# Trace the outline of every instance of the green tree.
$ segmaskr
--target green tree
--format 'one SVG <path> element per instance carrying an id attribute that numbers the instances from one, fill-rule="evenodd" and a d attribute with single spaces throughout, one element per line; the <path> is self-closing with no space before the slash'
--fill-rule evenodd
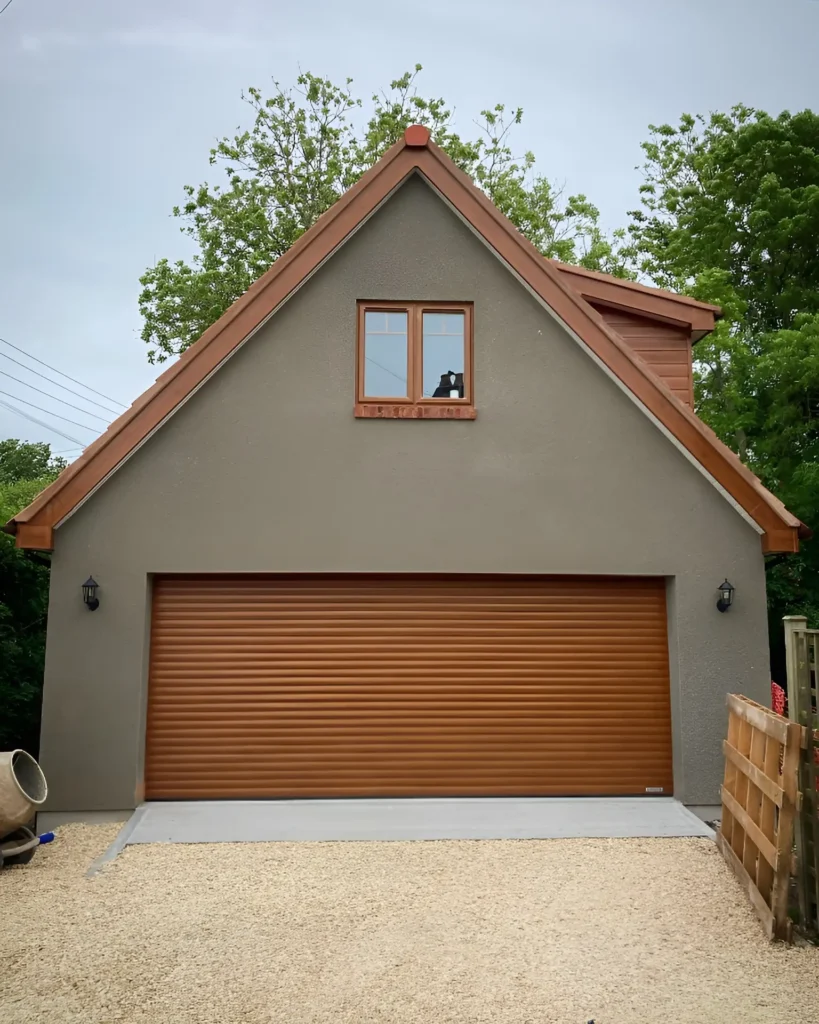
<path id="1" fill-rule="evenodd" d="M 426 124 L 435 140 L 545 255 L 618 274 L 627 273 L 619 252 L 624 232 L 607 238 L 599 225 L 599 210 L 583 195 L 564 196 L 549 180 L 535 172 L 532 152 L 516 159 L 509 137 L 522 118 L 522 109 L 507 111 L 502 103 L 481 112 L 478 138 L 467 141 L 454 130 L 452 112 L 442 99 L 426 99 L 417 92 L 417 77 L 422 68 L 418 66 L 391 83 L 387 92 L 373 96 L 366 115 L 362 101 L 354 96 L 349 78 L 342 87 L 309 73 L 299 75 L 294 89 L 275 83 L 271 97 L 252 87 L 244 97 L 252 110 L 253 124 L 232 138 L 222 138 L 210 153 L 210 164 L 223 172 L 222 183 L 184 187 L 185 201 L 172 211 L 197 251 L 190 262 L 161 259 L 141 277 L 140 311 L 144 321 L 142 336 L 149 347 L 149 361 L 159 363 L 184 350 L 293 244 L 413 123 Z"/>
<path id="2" fill-rule="evenodd" d="M 38 442 L 25 442 L 15 439 L 0 440 L 0 484 L 12 484 L 22 481 L 38 480 L 42 478 L 52 478 L 68 464 L 63 458 L 52 456 L 49 444 Z"/>
<path id="3" fill-rule="evenodd" d="M 726 314 L 715 331 L 695 347 L 695 387 L 698 412 L 800 519 L 819 530 L 819 261 L 816 256 L 819 233 L 819 116 L 808 110 L 774 117 L 741 105 L 709 117 L 684 115 L 677 126 L 651 126 L 651 138 L 642 146 L 646 157 L 641 209 L 631 213 L 631 256 L 636 270 L 663 286 L 721 304 Z M 791 612 L 805 613 L 819 623 L 819 544 L 806 543 L 798 557 L 771 561 L 768 577 L 773 636 L 780 634 L 779 615 Z"/>
<path id="4" fill-rule="evenodd" d="M 785 111 L 777 117 L 738 104 L 728 114 L 716 113 L 708 117 L 683 115 L 678 126 L 650 126 L 651 139 L 643 145 L 645 182 L 640 188 L 643 210 L 632 212 L 632 231 L 640 269 L 663 287 L 690 288 L 706 270 L 725 270 L 727 281 L 748 304 L 743 324 L 755 334 L 789 326 L 797 313 L 819 312 L 819 261 L 815 260 L 819 210 L 819 116 L 808 110 L 792 115 Z"/>
<path id="5" fill-rule="evenodd" d="M 47 555 L 17 550 L 13 536 L 2 533 L 0 537 L 0 749 L 22 747 L 37 756 L 48 596 L 49 562 Z M 65 464 L 64 460 L 52 458 L 49 445 L 12 440 L 0 441 L 0 523 L 4 523 L 29 503 L 57 474 Z"/>

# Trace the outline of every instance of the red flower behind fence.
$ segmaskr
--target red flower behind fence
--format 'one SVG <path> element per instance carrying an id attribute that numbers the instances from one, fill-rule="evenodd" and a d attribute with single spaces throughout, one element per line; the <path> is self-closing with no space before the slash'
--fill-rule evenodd
<path id="1" fill-rule="evenodd" d="M 786 691 L 775 682 L 771 681 L 771 701 L 772 709 L 778 714 L 783 716 L 787 714 L 787 700 Z M 819 766 L 819 746 L 814 751 L 814 761 Z M 819 779 L 817 779 L 816 784 L 817 791 L 819 791 Z"/>
<path id="2" fill-rule="evenodd" d="M 784 716 L 786 713 L 787 704 L 786 699 L 786 691 L 772 680 L 771 685 L 771 705 L 773 710 L 778 714 Z"/>

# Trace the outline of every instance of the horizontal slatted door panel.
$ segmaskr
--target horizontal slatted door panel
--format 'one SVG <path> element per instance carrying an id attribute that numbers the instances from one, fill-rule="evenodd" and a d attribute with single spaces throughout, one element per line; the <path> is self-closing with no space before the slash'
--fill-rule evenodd
<path id="1" fill-rule="evenodd" d="M 231 798 L 323 796 L 638 794 L 672 787 L 668 658 L 664 584 L 656 579 L 494 577 L 157 577 L 154 589 L 145 791 L 149 798 Z"/>

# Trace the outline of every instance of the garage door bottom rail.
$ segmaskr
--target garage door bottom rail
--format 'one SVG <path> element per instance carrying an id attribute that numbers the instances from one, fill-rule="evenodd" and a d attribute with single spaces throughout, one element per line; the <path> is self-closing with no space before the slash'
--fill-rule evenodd
<path id="1" fill-rule="evenodd" d="M 139 807 L 122 831 L 120 844 L 297 841 L 377 841 L 685 837 L 713 837 L 713 831 L 682 804 L 671 797 L 533 798 L 467 798 L 343 799 L 149 802 Z"/>

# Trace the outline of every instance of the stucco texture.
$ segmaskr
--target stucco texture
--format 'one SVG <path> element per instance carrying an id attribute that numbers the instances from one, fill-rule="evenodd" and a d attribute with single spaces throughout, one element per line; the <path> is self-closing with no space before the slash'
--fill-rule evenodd
<path id="1" fill-rule="evenodd" d="M 41 760 L 50 783 L 49 811 L 129 808 L 140 798 L 147 686 L 150 574 L 166 572 L 438 572 L 660 575 L 668 580 L 676 796 L 696 805 L 717 802 L 727 690 L 766 700 L 768 673 L 764 570 L 759 535 L 419 177 L 411 178 L 203 387 L 56 532 L 52 574 Z M 353 418 L 357 299 L 474 301 L 476 421 L 381 420 Z M 79 586 L 90 572 L 100 583 L 100 608 L 90 615 L 82 604 Z M 726 575 L 736 586 L 735 604 L 727 614 L 717 613 L 715 588 Z"/>

